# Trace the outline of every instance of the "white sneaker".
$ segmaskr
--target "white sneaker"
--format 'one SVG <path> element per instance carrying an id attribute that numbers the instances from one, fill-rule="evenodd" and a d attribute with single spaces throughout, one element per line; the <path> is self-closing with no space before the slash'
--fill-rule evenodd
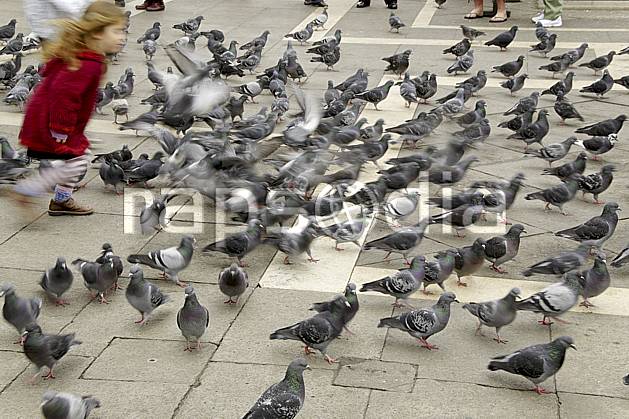
<path id="1" fill-rule="evenodd" d="M 539 20 L 543 20 L 544 18 L 544 12 L 542 11 L 535 16 L 531 18 L 532 22 L 536 24 Z"/>
<path id="2" fill-rule="evenodd" d="M 561 27 L 562 25 L 562 20 L 561 16 L 560 16 L 553 20 L 549 20 L 545 19 L 539 20 L 539 23 L 541 23 L 543 27 L 547 28 L 550 27 Z"/>

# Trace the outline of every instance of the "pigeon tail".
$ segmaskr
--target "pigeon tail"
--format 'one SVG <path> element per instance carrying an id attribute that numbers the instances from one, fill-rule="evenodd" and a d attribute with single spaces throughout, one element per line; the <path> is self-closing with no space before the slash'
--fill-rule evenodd
<path id="1" fill-rule="evenodd" d="M 298 336 L 296 335 L 295 330 L 298 324 L 279 329 L 269 335 L 271 340 L 277 339 L 280 340 L 300 340 Z"/>
<path id="2" fill-rule="evenodd" d="M 514 373 L 514 372 L 508 362 L 509 361 L 500 361 L 505 357 L 498 357 L 498 359 L 490 361 L 487 368 L 491 371 L 503 370 L 509 372 Z"/>
<path id="3" fill-rule="evenodd" d="M 544 197 L 542 192 L 533 192 L 535 193 L 531 193 L 525 196 L 525 200 L 534 200 L 538 199 L 540 200 L 544 200 Z"/>
<path id="4" fill-rule="evenodd" d="M 382 293 L 388 293 L 384 285 L 384 281 L 382 280 L 376 280 L 378 281 L 374 281 L 367 283 L 363 284 L 360 290 L 360 292 L 370 291 L 374 291 Z"/>
<path id="5" fill-rule="evenodd" d="M 150 259 L 148 255 L 138 254 L 132 254 L 127 257 L 127 261 L 130 263 L 136 263 L 146 265 L 153 267 L 156 267 L 156 264 L 152 261 L 154 260 Z M 158 269 L 160 269 L 159 266 Z"/>
<path id="6" fill-rule="evenodd" d="M 386 327 L 401 329 L 403 330 L 404 328 L 399 318 L 395 317 L 388 317 L 390 318 L 385 318 L 381 319 L 377 327 L 379 328 Z"/>
<path id="7" fill-rule="evenodd" d="M 480 307 L 477 303 L 471 302 L 466 304 L 465 304 L 461 307 L 464 309 L 468 311 L 475 316 L 479 317 L 479 307 Z"/>

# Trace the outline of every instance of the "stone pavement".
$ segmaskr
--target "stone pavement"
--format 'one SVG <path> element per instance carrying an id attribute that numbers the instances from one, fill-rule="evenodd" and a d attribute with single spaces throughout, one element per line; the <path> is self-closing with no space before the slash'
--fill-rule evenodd
<path id="1" fill-rule="evenodd" d="M 36 418 L 42 393 L 47 389 L 96 395 L 103 405 L 93 416 L 101 418 L 240 418 L 266 387 L 282 378 L 286 365 L 302 353 L 298 341 L 269 341 L 269 332 L 310 316 L 309 305 L 342 291 L 349 280 L 359 284 L 381 277 L 404 266 L 398 257 L 384 263 L 381 251 L 362 251 L 348 243 L 343 252 L 335 252 L 331 240 L 319 239 L 313 244 L 313 255 L 322 260 L 314 265 L 299 256 L 287 267 L 270 247 L 260 247 L 248 258 L 250 287 L 237 306 L 226 306 L 217 285 L 218 272 L 232 261 L 222 254 L 197 255 L 181 277 L 192 284 L 212 317 L 200 352 L 188 353 L 174 319 L 184 297 L 180 288 L 160 280 L 158 284 L 174 301 L 158 310 L 143 328 L 133 323 L 137 316 L 120 291 L 107 306 L 91 302 L 78 277 L 69 295 L 72 305 L 61 309 L 45 299 L 40 325 L 47 332 L 75 332 L 84 343 L 64 358 L 56 370 L 58 379 L 30 385 L 25 382 L 35 371 L 15 344 L 16 332 L 2 320 L 0 327 L 0 417 Z M 300 418 L 467 417 L 626 417 L 629 406 L 629 389 L 621 384 L 629 363 L 626 322 L 629 315 L 629 275 L 626 269 L 612 269 L 612 286 L 591 310 L 575 309 L 563 317 L 572 324 L 556 324 L 547 329 L 536 324 L 537 315 L 520 313 L 514 324 L 502 330 L 509 343 L 501 346 L 490 339 L 474 335 L 475 319 L 456 305 L 448 328 L 431 339 L 441 350 L 429 352 L 421 348 L 407 334 L 375 328 L 380 318 L 392 315 L 391 298 L 369 293 L 359 295 L 361 307 L 351 327 L 357 334 L 333 342 L 328 349 L 341 363 L 329 366 L 318 354 L 308 358 L 313 370 L 305 373 L 306 399 Z M 508 5 L 513 17 L 505 24 L 490 26 L 486 20 L 466 21 L 461 17 L 472 7 L 462 0 L 449 0 L 440 11 L 430 1 L 400 0 L 399 16 L 408 24 L 399 34 L 387 32 L 388 10 L 377 0 L 370 9 L 357 10 L 349 0 L 329 0 L 330 21 L 315 39 L 343 29 L 342 59 L 333 72 L 309 62 L 304 47 L 295 46 L 309 77 L 303 88 L 320 96 L 329 78 L 339 83 L 361 66 L 370 73 L 370 87 L 390 79 L 380 58 L 411 48 L 411 74 L 427 70 L 437 73 L 441 97 L 467 76 L 446 76 L 445 69 L 453 62 L 440 51 L 462 39 L 457 25 L 468 24 L 487 31 L 487 39 L 515 23 L 521 27 L 515 43 L 506 53 L 476 44 L 476 72 L 526 54 L 527 85 L 513 97 L 497 86 L 503 79 L 492 74 L 480 97 L 487 101 L 493 134 L 472 153 L 481 157 L 460 187 L 479 179 L 506 178 L 521 170 L 527 178 L 524 194 L 556 184 L 556 179 L 539 175 L 547 163 L 523 156 L 521 144 L 505 139 L 505 131 L 497 128 L 502 112 L 519 98 L 554 83 L 550 76 L 536 69 L 546 61 L 527 52 L 529 44 L 536 43 L 530 18 L 538 7 L 530 0 Z M 181 234 L 162 232 L 149 236 L 124 233 L 125 215 L 129 215 L 122 198 L 104 190 L 96 169 L 90 169 L 85 187 L 76 196 L 96 207 L 96 214 L 85 218 L 48 217 L 44 199 L 28 213 L 19 211 L 6 196 L 0 197 L 0 282 L 12 281 L 21 295 L 44 296 L 37 283 L 43 271 L 52 265 L 57 256 L 94 258 L 103 242 L 110 242 L 119 255 L 173 246 Z M 136 71 L 136 93 L 130 98 L 131 118 L 146 110 L 137 103 L 153 88 L 147 78 L 140 46 L 133 41 L 157 19 L 164 29 L 198 14 L 206 16 L 202 27 L 223 29 L 227 40 L 247 41 L 268 28 L 272 31 L 260 68 L 272 66 L 287 45 L 280 35 L 302 28 L 317 12 L 298 0 L 168 0 L 166 13 L 133 13 L 129 45 L 118 66 L 111 66 L 105 79 L 115 81 L 128 65 Z M 565 207 L 571 216 L 542 212 L 542 203 L 518 199 L 508 217 L 527 227 L 519 256 L 505 266 L 510 274 L 499 276 L 485 267 L 465 288 L 457 288 L 452 278 L 445 284 L 463 302 L 497 298 L 516 285 L 527 295 L 556 280 L 542 275 L 524 279 L 520 271 L 547 255 L 575 247 L 573 242 L 553 236 L 553 232 L 582 222 L 600 212 L 600 207 L 577 198 Z M 563 27 L 553 30 L 558 34 L 557 53 L 588 41 L 585 60 L 627 46 L 629 13 L 624 2 L 567 1 Z M 504 373 L 489 373 L 486 368 L 489 358 L 532 344 L 546 342 L 562 334 L 574 337 L 578 351 L 570 351 L 559 375 L 543 384 L 554 394 L 539 396 L 529 390 L 529 381 Z M 597 79 L 590 70 L 579 68 L 570 98 L 589 123 L 629 112 L 629 93 L 618 85 L 601 102 L 578 94 L 576 89 Z M 110 116 L 95 116 L 88 136 L 104 141 L 100 149 L 109 150 L 128 143 L 135 155 L 159 149 L 152 139 L 117 131 Z M 626 127 L 614 151 L 604 157 L 619 168 L 614 183 L 601 199 L 613 199 L 626 209 L 629 150 Z M 242 228 L 206 202 L 197 239 L 202 246 L 225 234 Z M 381 117 L 391 126 L 411 117 L 418 109 L 404 107 L 395 87 L 377 112 L 369 105 L 362 113 L 372 122 Z M 447 247 L 469 245 L 477 235 L 470 231 L 464 240 L 431 228 L 418 250 L 428 256 Z M 15 143 L 22 117 L 15 108 L 0 105 L 0 133 Z M 551 130 L 545 144 L 568 138 L 577 125 L 561 126 L 546 95 L 539 105 L 550 108 Z M 604 248 L 609 260 L 627 244 L 628 216 L 624 218 Z M 0 24 L 16 16 L 19 30 L 28 33 L 20 0 L 3 0 Z M 424 144 L 442 145 L 458 127 L 446 121 Z M 629 73 L 629 56 L 620 56 L 608 68 L 615 78 Z M 364 241 L 376 238 L 390 231 L 379 221 L 373 221 Z M 192 227 L 191 217 L 181 209 L 173 218 L 173 226 Z M 411 301 L 417 307 L 431 306 L 433 298 L 421 294 Z M 160 45 L 176 40 L 180 33 L 165 29 Z M 170 64 L 162 52 L 153 59 L 160 69 Z M 366 182 L 378 175 L 370 167 L 359 179 Z M 603 163 L 589 161 L 587 173 L 598 171 Z M 394 145 L 385 157 L 407 152 Z M 157 272 L 145 269 L 146 277 L 158 281 Z M 37 63 L 37 54 L 26 56 L 25 63 Z M 259 105 L 248 105 L 246 114 L 257 112 Z M 136 224 L 137 207 L 126 222 Z M 567 158 L 572 158 L 580 151 L 575 147 Z M 431 109 L 431 105 L 419 105 L 419 111 Z M 269 106 L 270 95 L 259 99 Z M 199 39 L 198 50 L 208 55 Z"/>

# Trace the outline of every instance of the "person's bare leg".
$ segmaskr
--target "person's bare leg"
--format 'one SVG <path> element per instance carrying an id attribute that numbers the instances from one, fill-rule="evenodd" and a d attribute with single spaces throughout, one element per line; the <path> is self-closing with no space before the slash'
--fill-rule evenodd
<path id="1" fill-rule="evenodd" d="M 483 13 L 483 0 L 474 0 L 474 9 L 466 16 L 475 15 L 481 17 L 482 17 Z"/>
<path id="2" fill-rule="evenodd" d="M 506 5 L 506 1 L 504 0 L 497 0 L 497 11 L 495 15 L 491 20 L 500 20 L 507 19 Z"/>

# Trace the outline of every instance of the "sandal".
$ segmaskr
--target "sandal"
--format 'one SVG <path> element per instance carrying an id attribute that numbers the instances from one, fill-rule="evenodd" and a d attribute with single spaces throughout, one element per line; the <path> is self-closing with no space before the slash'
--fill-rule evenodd
<path id="1" fill-rule="evenodd" d="M 464 16 L 464 19 L 472 20 L 473 19 L 478 19 L 483 17 L 482 12 L 480 15 L 478 14 L 474 11 L 472 11 Z"/>
<path id="2" fill-rule="evenodd" d="M 503 23 L 507 21 L 508 19 L 508 17 L 497 17 L 495 14 L 493 17 L 489 19 L 489 23 Z"/>

